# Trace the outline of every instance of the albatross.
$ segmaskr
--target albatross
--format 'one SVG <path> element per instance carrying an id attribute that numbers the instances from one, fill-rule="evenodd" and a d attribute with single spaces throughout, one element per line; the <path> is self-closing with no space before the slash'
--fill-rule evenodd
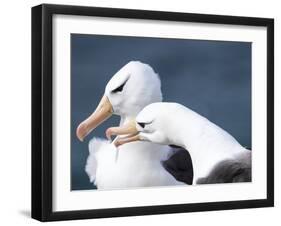
<path id="1" fill-rule="evenodd" d="M 176 185 L 191 184 L 193 175 L 192 162 L 189 154 L 181 148 L 152 143 L 136 142 L 124 145 L 118 148 L 118 157 L 116 157 L 116 148 L 109 140 L 94 137 L 89 143 L 89 154 L 85 169 L 92 183 L 96 185 L 98 189 L 121 189 L 133 187 Z M 104 94 L 99 104 L 96 109 L 88 118 L 81 122 L 76 131 L 77 137 L 82 141 L 93 130 L 113 114 L 120 115 L 120 126 L 132 120 L 143 108 L 149 104 L 162 101 L 161 83 L 159 77 L 149 65 L 138 61 L 131 61 L 119 70 L 110 80 L 106 86 Z"/>
<path id="2" fill-rule="evenodd" d="M 115 141 L 115 145 L 119 147 L 124 144 L 139 140 L 152 142 L 160 144 L 174 144 L 183 147 L 188 150 L 192 158 L 194 174 L 194 184 L 201 184 L 237 182 L 247 182 L 251 181 L 251 151 L 245 148 L 232 136 L 227 132 L 201 115 L 190 109 L 178 103 L 153 103 L 147 106 L 137 115 L 136 119 L 131 121 L 120 127 L 108 128 L 106 132 L 107 136 L 127 134 L 127 136 L 120 137 Z"/>

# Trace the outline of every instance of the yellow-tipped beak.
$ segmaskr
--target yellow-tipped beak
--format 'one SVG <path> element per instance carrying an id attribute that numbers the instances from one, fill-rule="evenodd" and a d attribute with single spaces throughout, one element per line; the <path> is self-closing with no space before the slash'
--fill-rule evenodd
<path id="1" fill-rule="evenodd" d="M 136 122 L 133 120 L 130 121 L 119 127 L 112 127 L 107 129 L 106 132 L 106 137 L 111 140 L 111 136 L 115 135 L 119 136 L 118 138 L 114 140 L 114 145 L 117 146 L 124 145 L 122 144 L 129 143 L 135 141 L 139 141 L 140 139 L 139 133 L 136 127 Z M 126 136 L 120 136 L 121 135 L 128 135 Z"/>
<path id="2" fill-rule="evenodd" d="M 79 125 L 77 128 L 76 133 L 77 136 L 80 141 L 84 141 L 83 140 L 91 131 L 97 127 L 103 122 L 111 116 L 113 112 L 113 109 L 111 104 L 109 100 L 106 96 L 103 96 L 95 111 L 85 120 L 81 123 Z"/>

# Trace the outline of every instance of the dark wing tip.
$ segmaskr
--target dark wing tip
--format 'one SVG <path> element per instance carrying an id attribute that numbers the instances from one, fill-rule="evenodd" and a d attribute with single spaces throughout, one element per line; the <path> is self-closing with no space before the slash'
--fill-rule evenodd
<path id="1" fill-rule="evenodd" d="M 193 167 L 191 158 L 189 152 L 185 149 L 178 146 L 170 145 L 171 148 L 173 148 L 173 154 L 166 160 L 162 162 L 163 167 L 172 175 L 176 178 L 175 179 L 184 183 L 191 185 L 193 181 Z"/>

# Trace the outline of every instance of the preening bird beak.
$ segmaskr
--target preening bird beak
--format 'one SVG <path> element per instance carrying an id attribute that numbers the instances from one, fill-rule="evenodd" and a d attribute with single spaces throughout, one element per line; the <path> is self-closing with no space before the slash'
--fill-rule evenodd
<path id="1" fill-rule="evenodd" d="M 113 144 L 117 147 L 126 143 L 131 143 L 129 142 L 137 141 L 141 140 L 139 134 L 139 133 L 136 127 L 136 123 L 135 120 L 132 120 L 119 127 L 111 127 L 106 130 L 106 137 L 111 140 L 111 136 L 115 135 L 118 136 L 114 141 Z M 119 136 L 121 135 L 128 135 L 126 136 Z"/>
<path id="2" fill-rule="evenodd" d="M 97 127 L 103 122 L 111 116 L 113 112 L 113 109 L 111 104 L 109 100 L 106 96 L 103 96 L 95 111 L 85 120 L 77 127 L 76 134 L 79 140 L 82 141 L 91 131 Z"/>

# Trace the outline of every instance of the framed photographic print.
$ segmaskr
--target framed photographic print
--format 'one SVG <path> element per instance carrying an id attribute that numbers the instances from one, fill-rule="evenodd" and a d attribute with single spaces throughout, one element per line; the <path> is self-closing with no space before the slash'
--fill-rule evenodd
<path id="1" fill-rule="evenodd" d="M 173 213 L 273 206 L 274 202 L 274 89 L 274 19 L 121 9 L 43 4 L 32 8 L 32 217 L 41 221 L 47 221 Z"/>

